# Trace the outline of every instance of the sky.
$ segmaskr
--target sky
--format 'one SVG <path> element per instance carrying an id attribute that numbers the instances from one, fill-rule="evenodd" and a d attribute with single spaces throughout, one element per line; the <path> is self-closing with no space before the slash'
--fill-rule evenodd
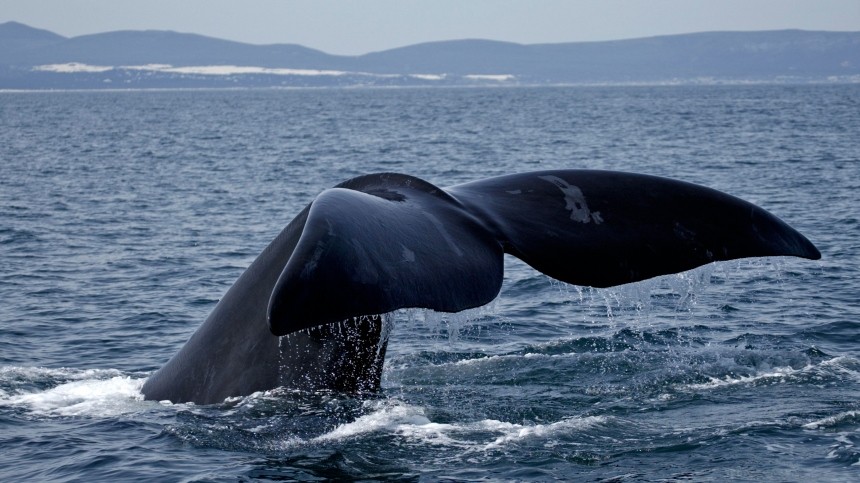
<path id="1" fill-rule="evenodd" d="M 198 34 L 256 44 L 295 43 L 333 54 L 356 55 L 423 42 L 471 38 L 493 39 L 527 44 L 611 40 L 704 31 L 798 29 L 842 31 L 860 31 L 860 0 L 360 0 L 96 0 L 0 0 L 0 22 L 16 21 L 67 36 L 122 30 L 169 30 Z"/>

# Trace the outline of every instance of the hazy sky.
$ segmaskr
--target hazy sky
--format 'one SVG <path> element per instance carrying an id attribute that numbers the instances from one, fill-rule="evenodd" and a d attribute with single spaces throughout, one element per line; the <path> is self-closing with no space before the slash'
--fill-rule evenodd
<path id="1" fill-rule="evenodd" d="M 195 33 L 251 43 L 296 43 L 336 54 L 358 54 L 427 41 L 469 38 L 482 38 L 527 43 L 606 40 L 714 30 L 764 30 L 794 28 L 813 30 L 843 30 L 860 31 L 860 0 L 426 0 L 245 0 L 0 0 L 0 22 L 13 20 L 68 36 L 127 29 L 156 29 Z"/>

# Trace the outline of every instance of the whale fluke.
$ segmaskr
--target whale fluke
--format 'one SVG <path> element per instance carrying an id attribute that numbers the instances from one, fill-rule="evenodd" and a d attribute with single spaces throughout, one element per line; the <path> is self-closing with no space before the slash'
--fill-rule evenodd
<path id="1" fill-rule="evenodd" d="M 396 174 L 381 174 L 358 177 L 320 194 L 311 205 L 302 236 L 274 288 L 269 306 L 269 322 L 272 333 L 280 335 L 356 316 L 384 313 L 402 308 L 417 307 L 451 313 L 487 304 L 498 294 L 502 283 L 503 253 L 511 254 L 551 277 L 571 284 L 605 287 L 638 281 L 664 274 L 675 273 L 715 261 L 764 256 L 794 256 L 817 259 L 821 254 L 805 237 L 762 208 L 719 191 L 684 182 L 659 177 L 609 171 L 559 170 L 501 176 L 441 189 L 417 178 Z"/>
<path id="2" fill-rule="evenodd" d="M 503 280 L 503 254 L 509 253 L 553 278 L 574 284 L 607 287 L 685 270 L 715 261 L 760 256 L 795 256 L 818 260 L 820 253 L 809 240 L 770 213 L 750 203 L 709 188 L 659 177 L 607 171 L 554 170 L 495 177 L 443 189 L 409 175 L 386 173 L 360 176 L 323 192 L 293 219 L 239 278 L 181 350 L 147 380 L 141 390 L 146 398 L 206 404 L 280 386 L 362 392 L 378 388 L 389 333 L 380 314 L 411 307 L 453 312 L 484 305 L 497 296 Z"/>

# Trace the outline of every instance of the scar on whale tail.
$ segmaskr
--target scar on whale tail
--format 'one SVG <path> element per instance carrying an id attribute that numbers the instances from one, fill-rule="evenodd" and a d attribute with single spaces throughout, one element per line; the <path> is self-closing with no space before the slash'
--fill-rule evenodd
<path id="1" fill-rule="evenodd" d="M 764 209 L 719 191 L 684 182 L 640 174 L 585 170 L 554 170 L 495 177 L 442 189 L 412 176 L 388 173 L 359 176 L 321 193 L 277 236 L 235 283 L 183 348 L 143 384 L 145 398 L 206 404 L 281 386 L 349 391 L 377 390 L 388 339 L 386 323 L 379 315 L 407 307 L 453 312 L 484 305 L 497 296 L 502 285 L 504 252 L 517 257 L 539 271 L 564 282 L 599 287 L 619 285 L 692 268 L 715 261 L 764 256 L 795 256 L 818 260 L 820 253 L 809 240 Z"/>

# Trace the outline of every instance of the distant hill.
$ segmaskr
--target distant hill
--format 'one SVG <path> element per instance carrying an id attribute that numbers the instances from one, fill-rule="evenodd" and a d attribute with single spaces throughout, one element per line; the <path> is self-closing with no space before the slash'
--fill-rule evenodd
<path id="1" fill-rule="evenodd" d="M 191 34 L 166 31 L 117 31 L 69 38 L 14 22 L 0 23 L 0 89 L 202 87 L 406 85 L 542 85 L 567 84 L 771 82 L 860 82 L 860 32 L 820 32 L 795 30 L 748 32 L 710 32 L 613 41 L 526 45 L 486 40 L 463 40 L 425 43 L 358 56 L 337 56 L 294 44 L 254 45 Z"/>
<path id="2" fill-rule="evenodd" d="M 46 30 L 36 29 L 17 22 L 7 22 L 0 25 L 0 62 L 5 62 L 13 56 L 20 56 L 23 58 L 28 53 L 41 48 L 57 44 L 67 40 L 66 38 Z"/>

